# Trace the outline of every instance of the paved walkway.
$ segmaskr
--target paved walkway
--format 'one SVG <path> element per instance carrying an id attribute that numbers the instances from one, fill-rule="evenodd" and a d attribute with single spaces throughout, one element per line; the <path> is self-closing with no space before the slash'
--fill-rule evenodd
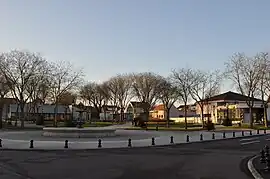
<path id="1" fill-rule="evenodd" d="M 155 145 L 171 145 L 171 136 L 173 136 L 173 140 L 174 144 L 187 143 L 187 134 L 189 137 L 189 142 L 196 142 L 201 141 L 200 135 L 202 134 L 203 138 L 203 141 L 212 140 L 223 139 L 223 132 L 215 132 L 215 139 L 212 139 L 213 132 L 197 131 L 191 132 L 159 132 L 161 136 L 153 138 Z M 2 138 L 2 149 L 29 149 L 31 139 L 27 140 L 21 140 L 11 139 L 7 138 Z M 48 141 L 34 140 L 34 149 L 56 150 L 60 150 L 64 149 L 65 138 L 61 141 Z M 71 141 L 67 144 L 69 149 L 94 149 L 98 148 L 98 141 L 83 141 L 77 140 L 79 141 Z M 120 139 L 122 140 L 116 140 L 118 139 L 107 141 L 106 139 L 101 141 L 102 148 L 124 148 L 128 147 L 128 137 L 126 140 Z M 132 147 L 139 147 L 152 146 L 152 139 L 149 135 L 147 139 L 143 139 L 133 140 L 131 142 Z M 233 132 L 226 132 L 226 138 L 233 138 Z M 242 137 L 242 132 L 237 131 L 239 132 L 235 132 L 235 137 Z M 246 136 L 250 136 L 250 132 L 245 130 L 244 135 Z M 254 129 L 251 134 L 255 136 L 257 132 Z M 263 135 L 263 130 L 259 132 Z M 154 136 L 157 132 L 152 134 Z M 269 135 L 270 131 L 267 131 Z"/>

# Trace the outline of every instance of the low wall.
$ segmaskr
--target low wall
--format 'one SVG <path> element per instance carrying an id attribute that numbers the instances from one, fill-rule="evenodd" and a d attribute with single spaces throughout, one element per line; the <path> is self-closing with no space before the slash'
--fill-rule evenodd
<path id="1" fill-rule="evenodd" d="M 61 137 L 80 138 L 85 138 L 102 137 L 106 137 L 113 136 L 117 135 L 115 133 L 116 129 L 111 129 L 99 127 L 96 127 L 92 128 L 43 128 L 43 133 L 42 135 L 46 137 Z"/>
<path id="2" fill-rule="evenodd" d="M 202 123 L 202 121 L 200 117 L 187 117 L 187 123 L 194 123 L 199 124 L 197 123 Z M 175 118 L 170 118 L 170 120 L 172 120 L 177 123 L 184 123 L 185 121 L 185 117 L 179 117 Z"/>

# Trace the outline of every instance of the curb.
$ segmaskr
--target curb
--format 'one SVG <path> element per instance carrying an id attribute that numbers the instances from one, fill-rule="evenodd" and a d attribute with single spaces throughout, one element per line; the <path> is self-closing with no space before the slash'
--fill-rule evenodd
<path id="1" fill-rule="evenodd" d="M 256 155 L 250 159 L 249 160 L 247 164 L 249 170 L 252 175 L 255 179 L 264 179 L 255 168 L 253 164 L 253 160 L 258 157 L 260 156 Z"/>
<path id="2" fill-rule="evenodd" d="M 243 138 L 256 137 L 265 136 L 269 135 L 269 133 L 267 134 L 258 134 L 252 135 L 240 136 L 232 138 L 233 137 L 228 138 L 212 139 L 200 141 L 192 141 L 183 143 L 165 144 L 157 145 L 159 144 L 152 146 L 153 145 L 146 146 L 122 147 L 104 148 L 90 148 L 74 149 L 70 148 L 66 149 L 65 150 L 64 145 L 62 149 L 61 148 L 55 149 L 50 149 L 32 148 L 19 149 L 11 148 L 0 148 L 0 151 L 38 151 L 42 152 L 51 151 L 79 151 L 102 150 L 127 149 L 131 150 L 134 149 L 147 148 L 166 147 L 180 146 L 192 144 L 197 143 L 208 143 L 225 140 L 234 140 Z"/>

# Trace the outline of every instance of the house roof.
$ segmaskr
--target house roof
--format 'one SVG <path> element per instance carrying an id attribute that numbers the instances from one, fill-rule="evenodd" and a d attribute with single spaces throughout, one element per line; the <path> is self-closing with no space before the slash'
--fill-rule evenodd
<path id="1" fill-rule="evenodd" d="M 155 106 L 151 109 L 156 111 L 160 111 L 164 110 L 164 105 L 162 104 L 160 104 Z"/>
<path id="2" fill-rule="evenodd" d="M 149 107 L 151 105 L 149 103 L 145 102 L 140 102 L 132 101 L 130 102 L 133 107 L 145 109 Z"/>
<path id="3" fill-rule="evenodd" d="M 16 104 L 17 103 L 17 99 L 13 98 L 2 98 L 4 99 L 0 99 L 3 104 Z"/>
<path id="4" fill-rule="evenodd" d="M 228 101 L 232 100 L 233 101 L 246 101 L 250 99 L 250 97 L 237 93 L 229 91 L 228 92 L 217 95 L 203 100 L 201 101 L 220 101 L 218 100 Z M 262 100 L 255 98 L 251 98 L 252 100 L 257 101 L 262 101 Z"/>

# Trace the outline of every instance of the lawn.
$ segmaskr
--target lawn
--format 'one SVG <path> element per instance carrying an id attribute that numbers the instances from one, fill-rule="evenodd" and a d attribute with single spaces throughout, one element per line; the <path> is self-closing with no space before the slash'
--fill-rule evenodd
<path id="1" fill-rule="evenodd" d="M 190 127 L 186 130 L 186 129 L 182 127 L 172 126 L 169 127 L 161 126 L 159 128 L 158 126 L 158 131 L 197 131 L 204 130 L 206 130 L 201 127 Z M 151 127 L 147 127 L 147 129 L 139 127 L 133 127 L 125 128 L 125 130 L 157 130 L 157 128 L 153 126 L 149 126 Z"/>

